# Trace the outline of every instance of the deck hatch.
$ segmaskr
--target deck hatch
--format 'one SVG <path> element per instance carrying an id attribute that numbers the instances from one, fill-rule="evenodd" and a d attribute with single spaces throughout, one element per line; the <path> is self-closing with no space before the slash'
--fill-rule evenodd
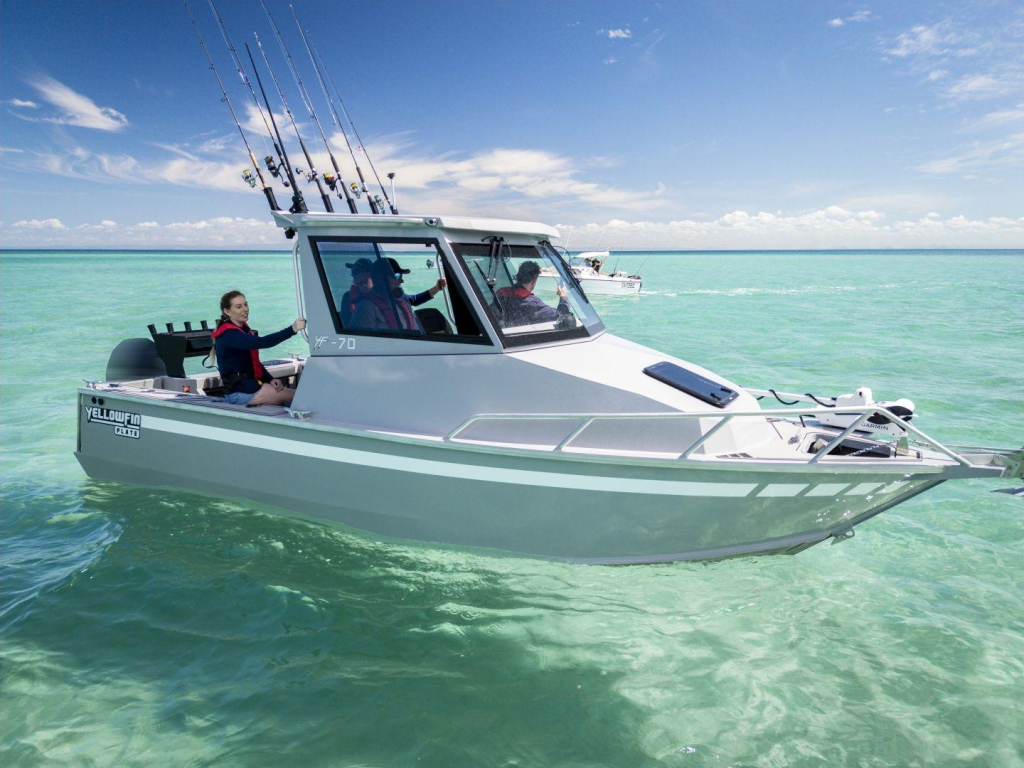
<path id="1" fill-rule="evenodd" d="M 675 364 L 667 362 L 661 362 L 647 367 L 642 371 L 647 375 L 716 407 L 723 408 L 739 396 L 738 392 Z"/>

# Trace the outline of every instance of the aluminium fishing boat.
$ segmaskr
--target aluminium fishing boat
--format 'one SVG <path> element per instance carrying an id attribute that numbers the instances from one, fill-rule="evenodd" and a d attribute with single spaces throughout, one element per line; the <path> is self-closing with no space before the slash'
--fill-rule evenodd
<path id="1" fill-rule="evenodd" d="M 631 275 L 627 271 L 615 269 L 608 274 L 593 266 L 596 260 L 599 267 L 604 265 L 610 257 L 609 251 L 590 251 L 571 256 L 566 261 L 575 278 L 588 295 L 630 296 L 639 294 L 642 286 L 642 277 L 638 274 Z M 537 285 L 544 290 L 555 291 L 559 277 L 551 268 L 545 268 L 540 274 Z"/>
<path id="2" fill-rule="evenodd" d="M 550 243 L 559 233 L 544 224 L 470 217 L 401 214 L 384 186 L 314 44 L 291 9 L 334 123 L 347 146 L 360 183 L 347 184 L 281 31 L 262 4 L 335 173 L 318 174 L 262 44 L 258 46 L 309 168 L 293 168 L 251 52 L 246 47 L 263 102 L 258 98 L 212 0 L 208 3 L 275 152 L 263 159 L 268 176 L 290 191 L 291 207 L 283 211 L 263 173 L 186 0 L 186 9 L 254 168 L 241 174 L 250 187 L 261 186 L 275 222 L 292 240 L 298 312 L 307 318 L 308 355 L 264 362 L 271 374 L 296 389 L 291 407 L 233 405 L 225 401 L 225 383 L 216 372 L 189 374 L 185 360 L 207 355 L 214 342 L 207 322 L 149 326 L 150 337 L 125 340 L 112 351 L 104 381 L 89 381 L 77 392 L 77 459 L 91 478 L 244 498 L 379 535 L 590 563 L 637 563 L 799 551 L 822 541 L 852 537 L 854 526 L 949 479 L 1021 477 L 1024 451 L 944 446 L 918 429 L 911 402 L 876 403 L 867 389 L 832 399 L 745 388 L 713 372 L 607 333 L 580 277 Z M 408 277 L 410 290 L 444 286 L 414 310 L 377 287 L 378 324 L 356 308 L 389 274 Z M 296 182 L 301 177 L 316 186 L 326 212 L 310 213 Z M 553 284 L 531 292 L 514 278 L 547 272 Z M 384 199 L 369 192 L 359 159 L 366 160 Z M 350 211 L 334 214 L 329 189 Z M 783 408 L 763 408 L 765 396 L 783 400 Z M 401 266 L 431 262 L 436 273 Z M 357 143 L 357 155 L 345 132 L 346 121 Z M 363 198 L 371 213 L 358 212 Z"/>
<path id="3" fill-rule="evenodd" d="M 206 353 L 212 341 L 207 327 L 151 329 L 151 339 L 125 341 L 111 357 L 107 379 L 78 389 L 78 460 L 90 477 L 244 498 L 388 537 L 434 542 L 588 563 L 637 563 L 767 553 L 794 553 L 825 540 L 848 538 L 856 525 L 949 479 L 1021 477 L 1024 451 L 946 447 L 920 430 L 910 402 L 876 403 L 868 390 L 829 399 L 746 388 L 705 369 L 611 334 L 551 242 L 558 232 L 536 223 L 442 216 L 274 212 L 274 219 L 294 237 L 297 301 L 308 322 L 309 355 L 266 363 L 272 373 L 296 388 L 292 409 L 228 405 L 217 373 L 186 375 L 183 360 Z M 419 327 L 409 331 L 357 327 L 345 311 L 357 261 L 393 258 L 402 265 L 432 260 L 437 269 L 446 288 L 416 312 Z M 567 292 L 554 320 L 525 319 L 498 298 L 526 260 L 558 273 Z M 765 396 L 785 399 L 790 405 L 767 409 Z M 150 351 L 151 362 L 139 361 L 138 348 Z M 558 296 L 536 295 L 552 307 Z M 134 371 L 122 363 L 130 349 Z"/>

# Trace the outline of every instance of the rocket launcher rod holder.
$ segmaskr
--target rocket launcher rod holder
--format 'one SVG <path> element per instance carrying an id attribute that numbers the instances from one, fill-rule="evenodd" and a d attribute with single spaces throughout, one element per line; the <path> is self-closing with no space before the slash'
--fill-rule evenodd
<path id="1" fill-rule="evenodd" d="M 184 359 L 188 357 L 206 357 L 214 345 L 212 331 L 206 320 L 202 320 L 200 329 L 193 328 L 192 323 L 186 320 L 183 330 L 175 330 L 173 323 L 166 323 L 166 331 L 158 331 L 154 323 L 147 327 L 156 346 L 157 353 L 165 365 L 168 377 L 185 378 Z"/>

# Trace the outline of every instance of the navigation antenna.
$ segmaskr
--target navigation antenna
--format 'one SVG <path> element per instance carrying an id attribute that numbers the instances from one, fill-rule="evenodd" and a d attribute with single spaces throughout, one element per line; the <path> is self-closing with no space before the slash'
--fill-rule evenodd
<path id="1" fill-rule="evenodd" d="M 306 175 L 308 181 L 315 182 L 327 212 L 333 212 L 333 207 L 329 196 L 325 191 L 308 150 L 299 132 L 297 123 L 287 101 L 282 88 L 273 71 L 258 34 L 254 32 L 256 42 L 276 88 L 285 111 L 293 127 L 295 134 L 308 164 L 308 169 Z"/>
<path id="2" fill-rule="evenodd" d="M 294 178 L 280 146 L 277 141 L 251 83 L 246 74 L 239 56 L 228 34 L 226 26 L 215 5 L 213 0 L 207 0 L 212 12 L 219 26 L 222 36 L 235 64 L 236 70 L 242 82 L 248 89 L 250 93 L 277 154 L 277 162 L 275 162 L 274 157 L 268 154 L 264 160 L 268 172 L 275 178 L 280 180 L 286 188 L 294 185 Z M 282 170 L 285 174 L 285 178 L 282 178 Z"/>
<path id="3" fill-rule="evenodd" d="M 330 147 L 327 137 L 315 111 L 314 107 L 293 59 L 287 47 L 280 29 L 274 20 L 265 0 L 261 0 L 261 4 L 276 36 L 282 52 L 286 59 L 304 105 L 318 129 L 327 153 L 333 165 L 336 177 L 325 173 L 324 177 L 332 191 L 336 191 L 339 184 L 351 213 L 356 214 L 358 210 L 348 188 L 344 183 L 339 165 Z"/>
<path id="4" fill-rule="evenodd" d="M 347 147 L 354 164 L 362 189 L 357 188 L 356 193 L 358 197 L 360 191 L 365 194 L 373 214 L 385 213 L 377 204 L 367 187 L 364 176 L 354 152 L 347 133 L 338 114 L 334 103 L 330 96 L 320 67 L 317 62 L 306 34 L 303 29 L 293 6 L 289 5 L 308 54 L 312 62 L 329 108 L 333 123 L 342 134 Z"/>
<path id="5" fill-rule="evenodd" d="M 324 70 L 337 98 L 358 142 L 358 148 L 366 158 L 368 163 L 387 202 L 392 214 L 397 215 L 399 212 L 389 197 L 383 185 L 358 131 L 344 102 L 329 70 L 326 69 L 322 56 L 315 44 L 311 44 L 314 52 Z"/>
<path id="6" fill-rule="evenodd" d="M 227 105 L 244 143 L 249 156 L 253 163 L 264 193 L 272 211 L 280 210 L 272 188 L 266 181 L 261 172 L 260 167 L 246 137 L 221 79 L 189 6 L 187 0 L 183 0 L 184 5 L 208 60 L 212 71 L 222 92 L 223 100 Z M 245 176 L 246 170 L 243 174 L 243 179 Z"/>

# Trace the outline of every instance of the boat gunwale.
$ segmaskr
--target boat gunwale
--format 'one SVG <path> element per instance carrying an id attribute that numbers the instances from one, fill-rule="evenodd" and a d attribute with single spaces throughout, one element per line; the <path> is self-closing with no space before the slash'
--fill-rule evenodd
<path id="1" fill-rule="evenodd" d="M 830 475 L 843 474 L 861 474 L 906 475 L 909 470 L 916 474 L 948 474 L 952 477 L 999 477 L 1002 473 L 1002 467 L 972 465 L 969 469 L 939 456 L 900 462 L 889 459 L 885 464 L 869 458 L 857 463 L 841 457 L 812 464 L 785 459 L 704 459 L 692 457 L 671 459 L 618 456 L 491 445 L 485 446 L 465 441 L 445 440 L 443 436 L 418 435 L 320 422 L 309 418 L 295 419 L 279 414 L 272 415 L 202 407 L 198 404 L 146 396 L 146 391 L 131 392 L 129 387 L 110 389 L 78 387 L 78 395 L 101 396 L 123 402 L 144 402 L 154 406 L 225 417 L 266 424 L 286 424 L 290 427 L 400 444 L 418 448 L 434 448 L 487 455 L 500 455 L 531 459 L 552 459 L 565 462 L 612 465 L 646 468 L 699 469 L 726 471 L 805 473 Z M 149 389 L 155 393 L 163 390 Z"/>

